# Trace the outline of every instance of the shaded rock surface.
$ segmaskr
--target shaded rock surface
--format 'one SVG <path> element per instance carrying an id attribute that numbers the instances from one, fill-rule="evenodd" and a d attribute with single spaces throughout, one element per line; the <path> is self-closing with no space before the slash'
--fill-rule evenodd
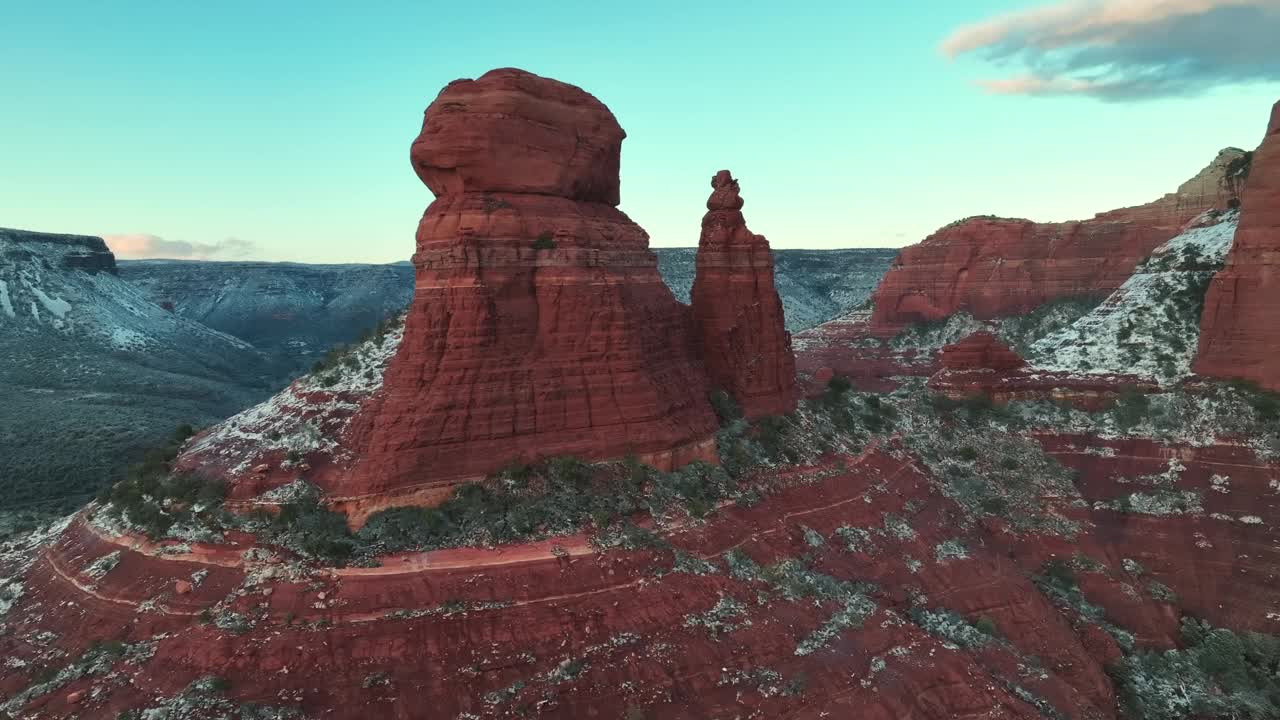
<path id="1" fill-rule="evenodd" d="M 1264 141 L 1253 157 L 1248 183 L 1242 202 L 1238 229 L 1224 269 L 1214 277 L 1206 297 L 1198 352 L 1193 368 L 1204 375 L 1251 380 L 1270 390 L 1280 390 L 1280 223 L 1280 102 L 1272 110 Z"/>
<path id="2" fill-rule="evenodd" d="M 743 205 L 738 183 L 727 171 L 721 171 L 711 179 L 713 191 L 707 203 L 708 211 L 703 219 L 697 262 L 697 275 L 692 291 L 692 315 L 704 362 L 713 387 L 724 390 L 736 399 L 747 417 L 786 414 L 794 410 L 798 393 L 790 335 L 784 324 L 782 303 L 774 286 L 774 264 L 767 239 L 748 230 L 741 209 Z"/>

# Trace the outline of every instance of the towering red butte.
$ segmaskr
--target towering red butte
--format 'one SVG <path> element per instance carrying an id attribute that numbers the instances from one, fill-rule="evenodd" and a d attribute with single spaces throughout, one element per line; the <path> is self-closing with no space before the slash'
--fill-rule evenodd
<path id="1" fill-rule="evenodd" d="M 1254 155 L 1248 183 L 1242 201 L 1240 222 L 1225 267 L 1215 277 L 1206 296 L 1198 354 L 1193 368 L 1200 374 L 1251 380 L 1270 390 L 1280 390 L 1280 105 L 1279 101 L 1273 108 L 1264 142 Z"/>
<path id="2" fill-rule="evenodd" d="M 748 230 L 743 215 L 739 184 L 726 169 L 712 177 L 712 193 L 707 203 L 696 262 L 697 270 L 691 298 L 695 326 L 702 343 L 702 353 L 712 384 L 734 396 L 748 417 L 788 414 L 795 409 L 798 395 L 790 336 L 785 327 L 782 305 L 774 284 L 774 263 L 767 239 Z"/>
<path id="3" fill-rule="evenodd" d="M 623 131 L 606 106 L 582 89 L 515 69 L 498 69 L 475 79 L 451 82 L 426 110 L 423 128 L 410 153 L 416 172 L 437 197 L 424 214 L 417 231 L 416 290 L 400 351 L 387 370 L 383 391 L 353 424 L 352 445 L 360 459 L 350 472 L 324 488 L 339 501 L 399 504 L 377 495 L 412 495 L 428 502 L 456 484 L 515 462 L 566 454 L 595 459 L 633 455 L 668 468 L 695 459 L 714 460 L 714 419 L 687 312 L 661 280 L 646 232 L 615 207 L 619 200 L 618 168 Z"/>

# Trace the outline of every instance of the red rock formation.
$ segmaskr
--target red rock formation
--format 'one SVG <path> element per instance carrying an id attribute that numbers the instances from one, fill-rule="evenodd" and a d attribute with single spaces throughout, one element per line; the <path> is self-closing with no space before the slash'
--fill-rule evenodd
<path id="1" fill-rule="evenodd" d="M 974 333 L 959 342 L 944 347 L 941 353 L 941 361 L 944 368 L 951 370 L 977 370 L 1006 371 L 1022 368 L 1027 364 L 1020 356 L 992 333 L 983 331 Z"/>
<path id="2" fill-rule="evenodd" d="M 789 334 L 785 329 L 782 304 L 774 285 L 774 263 L 767 239 L 748 230 L 741 210 L 743 203 L 737 182 L 726 169 L 712 177 L 713 192 L 707 202 L 697 257 L 697 270 L 691 296 L 693 319 L 712 386 L 725 390 L 737 400 L 747 417 L 788 414 L 795 409 L 798 394 L 795 378 L 795 363 Z"/>
<path id="3" fill-rule="evenodd" d="M 1271 390 L 1280 390 L 1280 102 L 1273 109 L 1264 141 L 1253 157 L 1248 186 L 1242 200 L 1240 222 L 1225 267 L 1215 277 L 1206 296 L 1198 354 L 1193 369 L 1203 375 L 1252 380 Z"/>
<path id="4" fill-rule="evenodd" d="M 937 320 L 965 310 L 981 320 L 1024 313 L 1048 301 L 1063 297 L 1108 294 L 1118 288 L 1153 249 L 1176 235 L 1182 225 L 1210 208 L 1226 208 L 1239 183 L 1226 177 L 1231 160 L 1244 153 L 1233 149 L 1221 152 L 1211 165 L 1174 193 L 1147 205 L 1104 213 L 1089 221 L 1043 224 L 1027 220 L 977 217 L 950 224 L 916 245 L 904 248 L 874 294 L 875 309 L 870 323 L 876 335 L 890 337 L 911 323 Z"/>
<path id="5" fill-rule="evenodd" d="M 0 553 L 0 576 L 20 579 L 0 640 L 0 699 L 14 717 L 114 718 L 125 709 L 151 707 L 201 676 L 220 676 L 232 700 L 298 705 L 307 717 L 528 717 L 533 706 L 545 717 L 623 717 L 629 712 L 660 718 L 785 717 L 1043 717 L 1016 697 L 1039 696 L 1065 717 L 1115 717 L 1115 699 L 1104 666 L 1116 658 L 1116 645 L 1087 617 L 1055 604 L 1028 579 L 1051 558 L 1090 558 L 1095 564 L 1075 570 L 1084 599 L 1104 610 L 1107 619 L 1134 633 L 1140 650 L 1162 650 L 1177 643 L 1179 611 L 1224 627 L 1275 633 L 1280 627 L 1272 605 L 1280 497 L 1267 486 L 1279 468 L 1237 445 L 1181 447 L 1145 440 L 1048 435 L 1040 439 L 1046 451 L 1077 472 L 1083 502 L 1047 497 L 1060 514 L 1082 521 L 1080 537 L 1070 540 L 961 521 L 958 505 L 937 491 L 939 480 L 894 448 L 826 459 L 817 467 L 772 470 L 788 476 L 764 503 L 721 508 L 706 521 L 663 536 L 687 554 L 717 564 L 715 573 L 669 572 L 673 558 L 664 550 L 601 550 L 578 536 L 500 548 L 463 548 L 387 558 L 377 567 L 302 569 L 277 549 L 181 542 L 147 543 L 105 532 L 81 516 L 36 554 L 31 567 L 11 566 L 17 553 Z M 764 573 L 726 571 L 729 549 L 764 567 L 789 557 L 835 579 L 867 582 L 874 609 L 864 622 L 834 624 L 840 601 L 775 593 Z M 1199 493 L 1205 506 L 1198 515 L 1142 515 L 1106 508 L 1136 488 L 1121 479 L 1163 472 L 1175 456 L 1184 465 L 1175 487 Z M 910 615 L 919 602 L 992 623 L 1003 640 L 980 647 L 958 647 L 926 634 Z M 40 682 L 103 639 L 152 644 L 155 653 L 118 659 L 110 672 L 74 676 L 62 686 Z M 1176 606 L 1152 597 L 1145 587 L 1154 579 L 1178 596 Z M 732 600 L 717 630 L 695 621 Z M 911 534 L 880 532 L 890 514 L 909 522 Z M 959 539 L 966 550 L 962 557 L 939 557 L 938 544 Z M 810 653 L 796 652 L 803 642 L 830 627 L 829 639 Z M 848 546 L 840 530 L 867 528 L 866 545 Z M 804 693 L 767 691 L 807 677 Z M 1121 558 L 1137 560 L 1143 576 L 1129 575 Z M 827 540 L 815 548 L 798 521 Z M 1214 491 L 1222 475 L 1230 475 L 1230 492 Z M 67 705 L 76 692 L 84 692 L 82 709 Z M 1025 671 L 1028 657 L 1038 657 L 1037 673 Z"/>
<path id="6" fill-rule="evenodd" d="M 941 369 L 930 377 L 927 386 L 933 391 L 957 400 L 983 394 L 1001 406 L 1012 401 L 1045 400 L 1070 403 L 1085 410 L 1100 410 L 1112 403 L 1124 388 L 1135 389 L 1145 392 L 1156 392 L 1160 387 L 1152 380 L 1130 375 L 1098 375 L 1049 372 L 1029 367 L 1020 356 L 992 333 L 983 331 L 974 333 L 957 343 L 944 347 L 939 355 Z"/>
<path id="7" fill-rule="evenodd" d="M 579 88 L 510 68 L 449 84 L 426 111 L 422 133 L 413 145 L 412 159 L 419 177 L 439 196 L 424 215 L 417 231 L 416 290 L 400 351 L 388 368 L 383 389 L 352 424 L 351 446 L 359 459 L 350 473 L 330 480 L 324 488 L 340 500 L 391 492 L 423 491 L 482 475 L 512 462 L 564 454 L 597 459 L 637 454 L 660 465 L 680 464 L 694 458 L 713 460 L 714 416 L 707 401 L 708 387 L 696 355 L 687 312 L 660 279 L 646 233 L 617 209 L 619 152 L 624 133 L 604 104 Z"/>

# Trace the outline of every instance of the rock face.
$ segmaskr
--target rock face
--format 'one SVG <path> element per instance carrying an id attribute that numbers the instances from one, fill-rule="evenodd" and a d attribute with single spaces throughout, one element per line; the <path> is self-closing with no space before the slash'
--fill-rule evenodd
<path id="1" fill-rule="evenodd" d="M 1208 209 L 1224 209 L 1231 204 L 1242 183 L 1234 173 L 1244 151 L 1230 149 L 1222 151 L 1212 164 L 1176 192 L 1148 205 L 1107 212 L 1087 221 L 1045 224 L 1019 219 L 974 217 L 949 225 L 918 244 L 903 249 L 874 295 L 875 309 L 870 324 L 877 335 L 888 338 L 912 323 L 935 321 L 965 310 L 980 320 L 1024 313 L 1056 298 L 1109 294 L 1129 278 L 1135 267 L 1157 247 L 1178 234 L 1182 226 Z"/>
<path id="2" fill-rule="evenodd" d="M 416 288 L 401 349 L 387 369 L 383 391 L 353 424 L 352 446 L 360 459 L 350 474 L 332 480 L 325 489 L 338 498 L 426 489 L 480 476 L 509 463 L 566 454 L 595 459 L 635 454 L 661 467 L 713 457 L 714 418 L 687 311 L 662 282 L 645 232 L 617 208 L 619 151 L 625 134 L 604 104 L 579 88 L 511 68 L 449 84 L 427 110 L 422 132 L 413 145 L 412 160 L 420 179 L 439 196 L 422 217 L 417 233 Z"/>
<path id="3" fill-rule="evenodd" d="M 790 336 L 785 327 L 782 304 L 774 285 L 774 266 L 768 240 L 748 230 L 743 215 L 739 184 L 726 169 L 712 177 L 713 192 L 707 202 L 708 212 L 704 215 L 697 259 L 697 273 L 692 292 L 693 319 L 712 386 L 725 390 L 737 400 L 747 417 L 787 414 L 795 409 L 798 394 Z"/>
<path id="4" fill-rule="evenodd" d="M 1243 196 L 1239 225 L 1224 269 L 1216 275 L 1206 296 L 1198 355 L 1193 367 L 1201 375 L 1249 379 L 1271 390 L 1280 390 L 1280 327 L 1276 310 L 1280 307 L 1280 102 L 1273 109 L 1264 141 L 1253 157 L 1248 186 Z"/>
<path id="5" fill-rule="evenodd" d="M 946 370 L 964 370 L 985 369 L 999 372 L 1018 369 L 1025 366 L 1026 362 L 1015 352 L 993 334 L 985 331 L 974 333 L 957 343 L 944 347 L 941 354 L 941 363 Z"/>

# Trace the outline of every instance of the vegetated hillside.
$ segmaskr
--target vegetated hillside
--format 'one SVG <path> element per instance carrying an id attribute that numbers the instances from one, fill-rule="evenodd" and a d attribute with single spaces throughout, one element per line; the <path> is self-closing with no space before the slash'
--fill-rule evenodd
<path id="1" fill-rule="evenodd" d="M 149 301 L 137 288 L 116 276 L 114 259 L 100 238 L 0 229 L 0 510 L 69 510 L 82 504 L 98 488 L 112 481 L 127 463 L 137 459 L 143 449 L 159 444 L 181 424 L 207 424 L 267 395 L 283 374 L 247 343 L 167 311 Z"/>
<path id="2" fill-rule="evenodd" d="M 858 248 L 833 250 L 773 250 L 775 266 L 775 285 L 783 303 L 787 329 L 794 332 L 818 325 L 863 304 L 874 290 L 898 253 L 895 249 Z M 689 302 L 695 271 L 696 248 L 657 248 L 660 274 L 681 302 Z"/>
<path id="3" fill-rule="evenodd" d="M 1221 269 L 1238 225 L 1239 212 L 1208 213 L 1196 224 L 1157 249 L 1139 265 L 1133 276 L 1102 304 L 1067 327 L 1030 345 L 1028 358 L 1035 366 L 1050 370 L 1089 373 L 1123 373 L 1149 376 L 1168 383 L 1188 376 L 1200 334 L 1200 321 L 1206 293 L 1214 274 Z"/>
<path id="4" fill-rule="evenodd" d="M 171 304 L 175 313 L 247 341 L 264 352 L 293 358 L 297 367 L 305 367 L 335 344 L 354 342 L 362 331 L 406 307 L 413 293 L 413 266 L 405 262 L 381 265 L 145 260 L 119 262 L 120 277 L 136 285 L 155 304 Z M 775 283 L 784 305 L 787 328 L 793 332 L 819 324 L 865 302 L 897 252 L 891 249 L 844 249 L 840 250 L 775 250 Z M 659 272 L 680 301 L 688 303 L 694 277 L 696 248 L 658 248 Z"/>
<path id="5" fill-rule="evenodd" d="M 173 312 L 249 342 L 262 351 L 290 358 L 295 367 L 305 367 L 333 346 L 354 341 L 361 332 L 407 307 L 413 293 L 413 266 L 405 262 L 380 265 L 146 260 L 120 262 L 120 276 L 138 287 L 153 303 L 172 304 Z"/>

